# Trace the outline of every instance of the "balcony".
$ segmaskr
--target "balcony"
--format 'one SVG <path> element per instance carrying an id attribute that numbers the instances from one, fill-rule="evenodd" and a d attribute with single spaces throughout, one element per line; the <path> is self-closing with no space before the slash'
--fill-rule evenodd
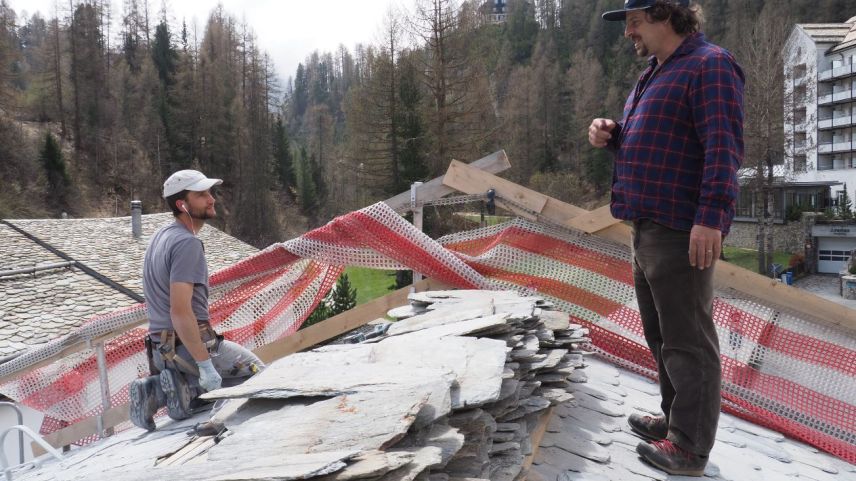
<path id="1" fill-rule="evenodd" d="M 818 81 L 827 81 L 834 80 L 847 77 L 856 74 L 856 65 L 850 64 L 851 65 L 846 65 L 832 69 L 825 70 L 818 73 Z"/>
<path id="2" fill-rule="evenodd" d="M 824 130 L 846 127 L 856 125 L 856 115 L 842 115 L 830 119 L 826 119 L 818 121 L 818 130 Z"/>
<path id="3" fill-rule="evenodd" d="M 845 142 L 823 143 L 818 145 L 818 154 L 844 153 L 856 151 L 856 142 L 850 141 Z"/>
<path id="4" fill-rule="evenodd" d="M 828 105 L 842 103 L 847 102 L 853 100 L 856 95 L 856 90 L 845 90 L 824 95 L 818 97 L 818 105 Z"/>

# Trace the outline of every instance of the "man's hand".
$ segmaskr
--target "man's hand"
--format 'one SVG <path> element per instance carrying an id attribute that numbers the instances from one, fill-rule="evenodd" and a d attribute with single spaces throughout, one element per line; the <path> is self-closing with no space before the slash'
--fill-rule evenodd
<path id="1" fill-rule="evenodd" d="M 215 368 L 214 368 L 212 360 L 210 358 L 197 363 L 199 370 L 199 383 L 202 388 L 209 392 L 220 388 L 222 384 L 222 378 Z"/>
<path id="2" fill-rule="evenodd" d="M 720 231 L 716 229 L 700 225 L 694 225 L 691 230 L 690 234 L 689 253 L 689 261 L 691 266 L 697 267 L 701 270 L 711 267 L 716 259 L 720 256 L 722 244 L 722 235 Z"/>
<path id="3" fill-rule="evenodd" d="M 617 124 L 613 120 L 600 118 L 596 118 L 592 122 L 588 130 L 588 135 L 590 144 L 595 147 L 606 147 L 608 142 L 612 137 L 612 132 L 615 128 Z"/>

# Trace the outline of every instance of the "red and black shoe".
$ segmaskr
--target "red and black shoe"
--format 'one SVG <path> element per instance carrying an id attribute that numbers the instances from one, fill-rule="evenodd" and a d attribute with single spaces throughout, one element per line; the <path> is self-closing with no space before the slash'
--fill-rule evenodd
<path id="1" fill-rule="evenodd" d="M 648 463 L 670 474 L 675 475 L 693 476 L 700 477 L 704 475 L 705 468 L 708 460 L 708 456 L 701 456 L 687 451 L 668 440 L 663 440 L 659 441 L 654 441 L 650 443 L 644 442 L 637 445 L 637 453 Z"/>
<path id="2" fill-rule="evenodd" d="M 644 416 L 634 413 L 629 416 L 628 423 L 633 431 L 646 439 L 653 440 L 662 440 L 666 438 L 668 433 L 668 425 L 665 416 Z"/>

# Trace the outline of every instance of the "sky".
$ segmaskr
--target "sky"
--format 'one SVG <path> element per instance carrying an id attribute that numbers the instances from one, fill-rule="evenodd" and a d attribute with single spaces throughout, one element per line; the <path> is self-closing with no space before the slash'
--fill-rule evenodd
<path id="1" fill-rule="evenodd" d="M 293 75 L 298 65 L 313 51 L 332 52 L 341 44 L 352 51 L 357 43 L 367 44 L 378 42 L 384 18 L 389 8 L 401 8 L 402 0 L 167 0 L 166 4 L 177 36 L 182 17 L 186 18 L 189 29 L 195 19 L 200 42 L 208 15 L 219 3 L 240 22 L 244 19 L 255 33 L 260 48 L 271 56 L 282 81 Z M 53 18 L 55 0 L 6 0 L 19 16 L 25 11 L 31 14 L 38 10 L 47 18 Z M 122 15 L 122 0 L 111 0 L 113 17 L 117 19 Z M 157 17 L 163 4 L 162 0 L 149 0 L 151 12 Z M 64 0 L 58 3 L 67 9 L 68 1 Z"/>

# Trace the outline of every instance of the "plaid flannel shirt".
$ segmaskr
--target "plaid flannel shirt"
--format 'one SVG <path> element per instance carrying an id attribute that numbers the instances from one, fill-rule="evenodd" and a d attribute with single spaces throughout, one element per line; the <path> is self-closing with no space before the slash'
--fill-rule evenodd
<path id="1" fill-rule="evenodd" d="M 708 42 L 702 33 L 689 35 L 657 71 L 657 57 L 652 57 L 625 104 L 623 120 L 618 122 L 609 146 L 615 154 L 611 207 L 613 217 L 626 220 L 650 219 L 670 228 L 687 231 L 696 224 L 718 229 L 724 234 L 728 233 L 734 214 L 734 204 L 739 190 L 736 173 L 743 159 L 743 92 L 745 79 L 742 70 L 729 52 Z"/>

